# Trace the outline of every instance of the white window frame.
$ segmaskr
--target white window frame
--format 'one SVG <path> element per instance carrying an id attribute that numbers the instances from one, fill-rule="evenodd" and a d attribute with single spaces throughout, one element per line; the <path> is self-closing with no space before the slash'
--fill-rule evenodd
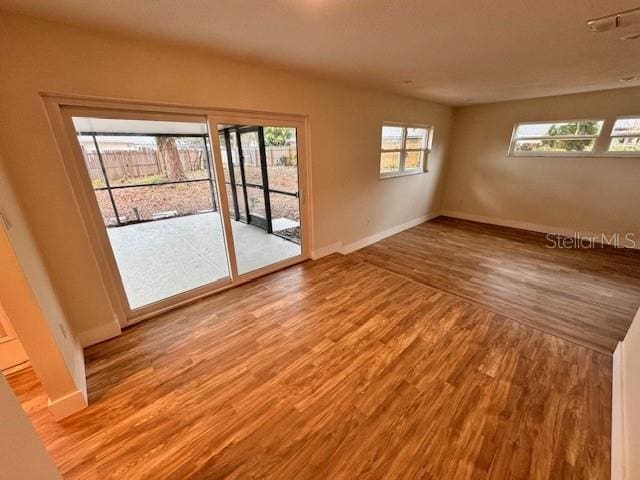
<path id="1" fill-rule="evenodd" d="M 507 156 L 537 157 L 541 156 L 548 157 L 566 156 L 567 157 L 578 157 L 601 156 L 600 145 L 602 145 L 602 138 L 608 123 L 606 118 L 598 117 L 600 118 L 589 118 L 566 120 L 523 121 L 516 122 L 513 128 Z M 598 135 L 565 135 L 551 136 L 529 137 L 517 137 L 517 130 L 522 125 L 527 125 L 546 124 L 553 123 L 557 124 L 572 123 L 591 122 L 592 121 L 602 122 L 602 127 Z M 557 151 L 521 152 L 515 150 L 516 142 L 520 140 L 584 140 L 595 139 L 593 150 L 588 152 L 568 151 L 567 152 Z"/>
<path id="2" fill-rule="evenodd" d="M 383 149 L 381 142 L 380 151 L 380 155 L 378 159 L 378 165 L 379 179 L 393 178 L 403 176 L 420 174 L 428 172 L 427 165 L 428 155 L 431 151 L 434 129 L 432 125 L 414 124 L 384 121 L 380 128 L 380 138 L 382 143 L 382 129 L 385 127 L 398 127 L 403 129 L 402 138 L 402 143 L 401 148 L 395 149 Z M 406 137 L 408 128 L 418 128 L 426 130 L 426 139 L 424 148 L 420 149 L 406 148 Z M 381 172 L 380 167 L 381 155 L 384 153 L 400 153 L 399 170 L 390 172 Z M 405 160 L 407 152 L 417 152 L 422 152 L 421 165 L 417 168 L 405 169 Z"/>
<path id="3" fill-rule="evenodd" d="M 608 136 L 603 139 L 605 152 L 605 156 L 622 157 L 640 157 L 640 151 L 608 151 L 612 141 L 617 138 L 635 138 L 640 137 L 640 134 L 630 134 L 614 135 L 613 131 L 616 123 L 618 120 L 633 119 L 640 119 L 640 114 L 636 115 L 630 115 L 618 116 L 612 119 Z"/>

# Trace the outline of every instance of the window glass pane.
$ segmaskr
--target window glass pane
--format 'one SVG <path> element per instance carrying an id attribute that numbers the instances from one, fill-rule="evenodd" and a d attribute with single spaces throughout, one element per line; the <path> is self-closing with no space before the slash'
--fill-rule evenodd
<path id="1" fill-rule="evenodd" d="M 245 178 L 247 183 L 250 184 L 262 186 L 262 171 L 260 163 L 260 153 L 258 132 L 254 131 L 249 132 L 244 132 L 240 134 L 240 138 L 244 163 Z"/>
<path id="2" fill-rule="evenodd" d="M 640 118 L 629 118 L 625 119 L 619 119 L 615 122 L 612 133 L 612 136 L 623 135 L 640 135 Z"/>
<path id="3" fill-rule="evenodd" d="M 595 139 L 565 139 L 561 140 L 545 139 L 538 139 L 534 140 L 519 140 L 515 142 L 514 151 L 519 152 L 590 152 L 593 150 L 595 143 Z"/>
<path id="4" fill-rule="evenodd" d="M 621 137 L 617 138 L 612 138 L 608 151 L 613 152 L 640 152 L 640 137 Z"/>
<path id="5" fill-rule="evenodd" d="M 422 149 L 426 148 L 427 134 L 427 130 L 423 128 L 407 128 L 406 147 L 408 149 Z"/>
<path id="6" fill-rule="evenodd" d="M 516 133 L 516 137 L 519 138 L 538 137 L 556 135 L 560 126 L 562 126 L 566 134 L 575 134 L 577 129 L 577 124 L 564 124 L 542 123 L 540 124 L 522 124 L 518 126 Z"/>
<path id="7" fill-rule="evenodd" d="M 273 192 L 270 192 L 270 198 L 272 213 L 272 227 L 275 234 L 290 240 L 300 245 L 300 221 L 299 202 L 297 197 Z"/>
<path id="8" fill-rule="evenodd" d="M 242 171 L 240 167 L 236 132 L 231 129 L 229 136 L 229 147 L 231 151 L 231 160 L 234 184 L 231 183 L 231 177 L 229 172 L 228 157 L 226 150 L 227 145 L 225 144 L 224 158 L 226 162 L 224 166 L 225 180 L 228 186 L 227 194 L 230 201 L 229 206 L 232 213 L 232 217 L 238 220 L 246 221 L 246 209 L 244 193 L 242 187 Z M 236 195 L 236 199 L 238 203 L 237 211 L 233 202 L 233 189 L 235 189 Z"/>
<path id="9" fill-rule="evenodd" d="M 399 171 L 400 165 L 400 152 L 382 152 L 381 155 L 380 169 L 380 173 L 384 173 L 395 172 Z"/>
<path id="10" fill-rule="evenodd" d="M 423 151 L 407 151 L 405 157 L 405 165 L 404 163 L 405 170 L 415 170 L 421 168 L 422 164 Z"/>
<path id="11" fill-rule="evenodd" d="M 225 181 L 227 188 L 227 194 L 229 210 L 233 219 L 238 220 L 246 220 L 246 209 L 242 187 L 242 179 L 237 150 L 236 135 L 234 131 L 231 131 L 229 137 L 229 146 L 226 142 L 227 137 L 223 134 L 219 134 L 221 149 L 223 169 Z M 229 160 L 228 152 L 230 148 L 231 154 L 231 162 Z M 231 173 L 230 172 L 230 163 L 231 163 Z"/>
<path id="12" fill-rule="evenodd" d="M 382 138 L 381 149 L 385 150 L 394 149 L 402 149 L 402 143 L 403 127 L 383 126 L 382 131 Z"/>
<path id="13" fill-rule="evenodd" d="M 202 121 L 184 122 L 106 118 L 72 117 L 88 173 L 102 217 L 124 289 L 129 308 L 133 310 L 197 288 L 229 276 L 227 251 L 223 236 L 222 220 L 217 210 L 214 181 L 208 180 L 213 174 L 209 160 L 211 155 L 207 123 Z"/>
<path id="14" fill-rule="evenodd" d="M 571 135 L 580 136 L 599 135 L 603 122 L 599 120 L 589 120 L 591 121 L 573 122 L 541 123 L 531 124 L 520 124 L 516 131 L 516 138 L 527 138 L 551 136 L 566 136 Z"/>
<path id="15" fill-rule="evenodd" d="M 266 163 L 269 182 L 269 200 L 271 205 L 272 227 L 274 234 L 300 245 L 300 217 L 298 195 L 298 166 L 297 133 L 295 128 L 273 127 L 264 127 Z M 293 195 L 287 195 L 279 192 L 287 192 Z"/>

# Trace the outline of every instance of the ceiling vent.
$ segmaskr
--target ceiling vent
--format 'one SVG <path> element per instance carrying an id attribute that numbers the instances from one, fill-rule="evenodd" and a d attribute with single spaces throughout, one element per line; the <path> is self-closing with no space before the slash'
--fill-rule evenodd
<path id="1" fill-rule="evenodd" d="M 602 32 L 614 29 L 620 27 L 624 27 L 635 24 L 640 23 L 640 7 L 628 10 L 619 12 L 609 15 L 590 20 L 586 22 L 587 26 L 594 32 Z"/>

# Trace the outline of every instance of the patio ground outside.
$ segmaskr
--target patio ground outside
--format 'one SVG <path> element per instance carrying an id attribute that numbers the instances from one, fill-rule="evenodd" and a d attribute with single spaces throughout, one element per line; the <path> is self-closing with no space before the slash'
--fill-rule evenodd
<path id="1" fill-rule="evenodd" d="M 221 219 L 217 211 L 135 224 L 107 229 L 131 309 L 137 308 L 201 286 L 229 276 Z M 302 252 L 300 245 L 271 234 L 257 227 L 232 220 L 232 225 L 239 272 L 245 273 L 298 255 Z"/>

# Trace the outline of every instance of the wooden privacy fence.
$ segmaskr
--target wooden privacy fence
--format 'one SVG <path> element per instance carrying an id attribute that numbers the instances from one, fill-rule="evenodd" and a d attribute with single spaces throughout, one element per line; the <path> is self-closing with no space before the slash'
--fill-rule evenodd
<path id="1" fill-rule="evenodd" d="M 293 166 L 297 165 L 297 149 L 296 145 L 289 145 L 285 146 L 266 146 L 266 158 L 268 166 Z M 243 147 L 243 154 L 245 158 L 245 165 L 254 166 L 259 166 L 259 161 L 260 155 L 258 147 Z"/>
<path id="2" fill-rule="evenodd" d="M 101 152 L 103 163 L 109 179 L 145 177 L 164 174 L 163 162 L 156 149 L 149 148 L 133 151 L 111 151 Z M 297 149 L 295 145 L 275 147 L 270 146 L 266 147 L 267 166 L 297 166 Z M 206 156 L 204 150 L 197 148 L 179 149 L 180 162 L 185 173 L 206 171 Z M 97 153 L 90 153 L 85 151 L 84 156 L 90 176 L 92 180 L 103 179 L 99 159 Z M 259 147 L 251 147 L 243 149 L 243 154 L 245 158 L 245 165 L 252 166 L 259 166 Z"/>
<path id="3" fill-rule="evenodd" d="M 143 177 L 164 174 L 164 167 L 161 157 L 156 149 L 144 149 L 135 151 L 113 151 L 101 152 L 103 163 L 109 179 Z M 196 148 L 192 149 L 179 149 L 179 155 L 184 173 L 206 170 L 206 157 L 203 150 Z M 92 180 L 103 179 L 99 160 L 97 153 L 85 153 L 85 160 Z"/>

